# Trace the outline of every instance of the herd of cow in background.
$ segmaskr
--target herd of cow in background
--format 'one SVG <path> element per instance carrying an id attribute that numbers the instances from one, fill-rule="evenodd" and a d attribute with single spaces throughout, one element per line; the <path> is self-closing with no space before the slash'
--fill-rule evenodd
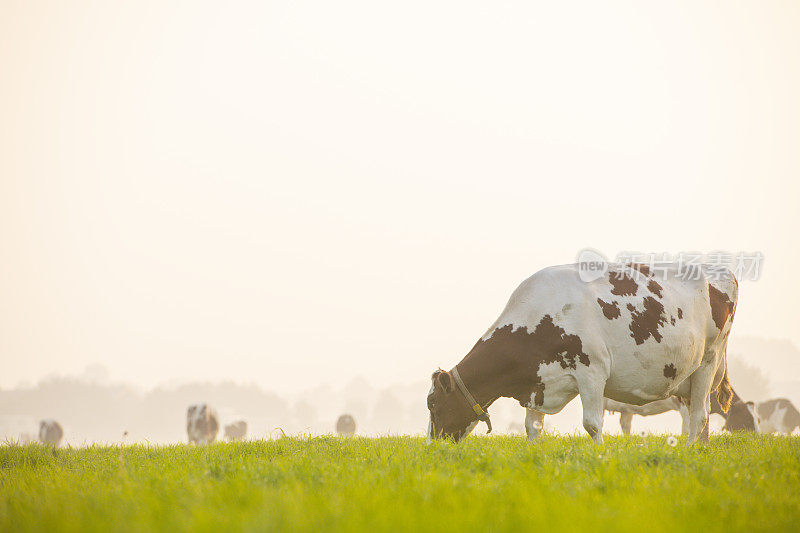
<path id="1" fill-rule="evenodd" d="M 731 432 L 754 431 L 765 434 L 779 433 L 788 435 L 800 427 L 800 412 L 788 399 L 782 398 L 756 402 L 745 402 L 736 396 L 731 409 L 727 413 L 723 412 L 713 395 L 711 412 L 725 418 L 724 430 Z M 632 419 L 634 415 L 647 416 L 660 414 L 671 411 L 679 411 L 682 417 L 682 434 L 688 434 L 688 409 L 676 398 L 672 397 L 640 406 L 626 404 L 607 399 L 605 401 L 605 410 L 611 413 L 619 413 L 622 432 L 627 435 L 631 432 Z M 215 441 L 220 428 L 219 417 L 215 409 L 204 403 L 189 406 L 187 413 L 187 433 L 189 444 L 208 444 Z M 65 434 L 61 426 L 56 420 L 48 419 L 40 422 L 38 439 L 41 443 L 57 447 Z M 247 421 L 238 420 L 222 427 L 225 440 L 234 442 L 245 440 L 247 433 Z M 356 434 L 356 421 L 351 414 L 343 414 L 336 420 L 335 431 L 338 436 L 350 436 Z M 530 415 L 536 411 L 528 411 L 525 422 L 525 430 L 530 438 L 537 438 L 543 427 L 544 414 Z M 751 417 L 745 416 L 747 412 L 755 414 Z"/>
<path id="2" fill-rule="evenodd" d="M 215 441 L 220 426 L 219 417 L 215 409 L 203 403 L 189 406 L 187 413 L 187 434 L 189 443 L 198 444 L 207 444 Z M 230 441 L 241 441 L 245 439 L 247 434 L 247 423 L 243 420 L 239 420 L 224 426 L 224 437 Z M 336 432 L 339 436 L 349 436 L 354 434 L 356 430 L 356 425 L 354 417 L 348 414 L 343 414 L 338 419 L 335 426 Z"/>

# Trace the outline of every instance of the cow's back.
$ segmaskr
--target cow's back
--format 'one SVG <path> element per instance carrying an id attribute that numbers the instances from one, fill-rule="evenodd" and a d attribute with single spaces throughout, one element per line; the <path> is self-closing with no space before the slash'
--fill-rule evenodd
<path id="1" fill-rule="evenodd" d="M 720 271 L 717 280 L 709 267 L 703 266 L 695 274 L 696 279 L 681 277 L 676 264 L 660 265 L 655 270 L 643 265 L 610 264 L 607 274 L 591 281 L 582 281 L 577 265 L 564 265 L 546 268 L 527 279 L 515 290 L 501 315 L 481 339 L 486 341 L 498 329 L 511 325 L 513 330 L 524 326 L 530 334 L 546 321 L 563 330 L 565 335 L 578 338 L 583 351 L 589 355 L 590 364 L 583 368 L 578 364 L 575 372 L 600 372 L 608 376 L 605 395 L 613 400 L 640 405 L 647 402 L 665 398 L 677 391 L 682 382 L 699 367 L 704 358 L 716 358 L 722 352 L 734 311 L 737 294 L 735 277 L 727 270 Z"/>

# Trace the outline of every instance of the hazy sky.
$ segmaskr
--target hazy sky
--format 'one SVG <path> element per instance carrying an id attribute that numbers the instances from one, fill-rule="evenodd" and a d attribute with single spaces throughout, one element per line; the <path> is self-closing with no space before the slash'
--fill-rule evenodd
<path id="1" fill-rule="evenodd" d="M 761 280 L 742 283 L 734 334 L 786 338 L 800 344 L 797 276 L 800 184 L 800 6 L 799 2 L 394 2 L 52 2 L 3 0 L 0 14 L 0 386 L 7 387 L 54 373 L 79 373 L 89 363 L 103 363 L 114 378 L 146 386 L 177 379 L 235 379 L 283 391 L 363 375 L 378 385 L 426 378 L 435 367 L 455 364 L 494 320 L 517 283 L 543 266 L 573 262 L 581 247 L 594 247 L 611 256 L 620 251 L 760 251 L 766 257 Z"/>

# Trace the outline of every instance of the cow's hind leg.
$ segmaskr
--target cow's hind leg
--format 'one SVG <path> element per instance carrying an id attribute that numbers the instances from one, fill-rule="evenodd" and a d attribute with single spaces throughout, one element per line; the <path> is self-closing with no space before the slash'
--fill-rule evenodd
<path id="1" fill-rule="evenodd" d="M 598 443 L 602 443 L 602 431 L 604 415 L 604 400 L 603 395 L 604 389 L 604 385 L 591 383 L 579 387 L 579 392 L 583 410 L 583 425 L 588 434 Z"/>
<path id="2" fill-rule="evenodd" d="M 528 438 L 531 442 L 539 439 L 543 426 L 544 414 L 535 410 L 530 408 L 526 408 L 525 427 Z"/>
<path id="3" fill-rule="evenodd" d="M 711 411 L 710 402 L 710 398 L 706 408 L 706 412 L 708 413 L 706 418 L 706 422 L 704 426 L 700 436 L 700 440 L 704 442 L 709 442 L 710 418 Z M 714 394 L 713 390 L 710 394 Z"/>
<path id="4" fill-rule="evenodd" d="M 633 417 L 633 413 L 629 412 L 620 412 L 620 425 L 622 432 L 626 435 L 630 435 L 631 431 L 632 421 Z"/>
<path id="5" fill-rule="evenodd" d="M 689 432 L 690 420 L 689 410 L 685 402 L 681 402 L 679 408 L 679 412 L 681 416 L 682 421 L 681 426 L 681 435 L 688 435 Z"/>

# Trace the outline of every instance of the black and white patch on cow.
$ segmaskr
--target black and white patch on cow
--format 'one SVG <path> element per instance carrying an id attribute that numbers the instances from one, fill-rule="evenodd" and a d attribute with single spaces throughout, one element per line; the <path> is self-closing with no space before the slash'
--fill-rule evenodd
<path id="1" fill-rule="evenodd" d="M 758 418 L 755 411 L 755 404 L 751 401 L 746 402 L 742 401 L 732 403 L 725 417 L 725 422 L 723 429 L 730 432 L 743 432 L 758 431 Z"/>
<path id="2" fill-rule="evenodd" d="M 725 365 L 725 352 L 739 290 L 732 272 L 699 268 L 696 279 L 681 276 L 676 264 L 659 265 L 660 278 L 656 279 L 646 265 L 611 264 L 606 276 L 587 282 L 580 279 L 577 265 L 552 266 L 534 274 L 515 290 L 500 317 L 452 371 L 435 371 L 428 399 L 430 438 L 448 437 L 458 440 L 467 434 L 497 397 L 512 397 L 534 413 L 553 414 L 560 411 L 574 396 L 581 396 L 584 429 L 599 442 L 602 438 L 604 398 L 638 406 L 677 395 L 689 405 L 689 441 L 706 438 L 711 391 L 715 389 L 720 403 L 726 410 L 732 398 Z M 527 415 L 529 434 L 535 431 L 536 414 Z M 465 394 L 457 381 L 459 377 L 470 394 Z M 465 398 L 472 396 L 478 404 L 472 406 Z"/>
<path id="3" fill-rule="evenodd" d="M 219 418 L 215 410 L 206 404 L 202 403 L 191 405 L 187 411 L 187 433 L 189 442 L 197 444 L 206 444 L 214 442 L 219 429 Z"/>

